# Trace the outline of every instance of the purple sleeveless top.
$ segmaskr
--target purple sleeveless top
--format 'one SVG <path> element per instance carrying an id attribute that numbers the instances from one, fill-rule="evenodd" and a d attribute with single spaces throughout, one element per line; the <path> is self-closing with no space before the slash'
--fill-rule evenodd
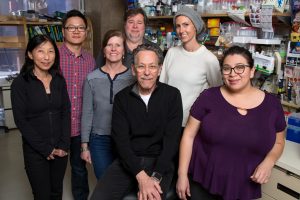
<path id="1" fill-rule="evenodd" d="M 261 185 L 253 182 L 250 178 L 255 169 L 264 158 L 274 145 L 276 137 L 276 133 L 284 130 L 286 125 L 283 110 L 279 100 L 274 95 L 266 93 L 263 102 L 258 106 L 252 109 L 248 109 L 246 115 L 241 115 L 234 106 L 228 103 L 221 94 L 220 87 L 215 87 L 203 91 L 191 107 L 190 114 L 195 118 L 201 122 L 200 129 L 194 140 L 193 151 L 189 168 L 189 171 L 194 181 L 198 182 L 211 193 L 220 195 L 226 200 L 244 200 L 261 198 Z"/>

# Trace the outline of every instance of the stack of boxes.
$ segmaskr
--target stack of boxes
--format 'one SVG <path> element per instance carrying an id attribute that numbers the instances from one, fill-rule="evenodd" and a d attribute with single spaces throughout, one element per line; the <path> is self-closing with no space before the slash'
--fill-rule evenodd
<path id="1" fill-rule="evenodd" d="M 288 116 L 288 124 L 286 134 L 286 139 L 293 142 L 300 143 L 300 113 L 292 113 L 292 114 Z"/>
<path id="2" fill-rule="evenodd" d="M 209 35 L 212 37 L 218 37 L 220 34 L 220 18 L 212 18 L 208 19 L 207 23 L 207 27 L 209 30 Z"/>

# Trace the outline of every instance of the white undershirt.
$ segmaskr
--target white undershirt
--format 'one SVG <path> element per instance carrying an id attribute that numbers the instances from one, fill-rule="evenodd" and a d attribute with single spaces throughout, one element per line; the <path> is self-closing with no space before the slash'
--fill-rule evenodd
<path id="1" fill-rule="evenodd" d="M 151 96 L 151 94 L 147 95 L 144 95 L 140 94 L 141 97 L 144 102 L 145 102 L 146 106 L 148 106 L 148 103 Z"/>

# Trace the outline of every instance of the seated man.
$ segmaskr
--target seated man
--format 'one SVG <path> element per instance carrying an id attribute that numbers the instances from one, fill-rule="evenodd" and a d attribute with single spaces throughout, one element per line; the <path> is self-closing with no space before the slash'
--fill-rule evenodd
<path id="1" fill-rule="evenodd" d="M 132 73 L 137 77 L 137 82 L 121 91 L 115 96 L 113 108 L 112 123 L 112 137 L 116 145 L 117 151 L 119 158 L 113 162 L 98 182 L 90 200 L 104 200 L 121 199 L 131 190 L 138 187 L 138 194 L 139 200 L 157 200 L 164 199 L 169 188 L 174 174 L 174 158 L 177 152 L 181 133 L 182 113 L 182 105 L 181 96 L 179 90 L 171 86 L 158 82 L 158 77 L 160 74 L 163 58 L 162 53 L 160 49 L 150 44 L 141 44 L 133 51 L 134 57 L 134 64 L 132 67 Z"/>

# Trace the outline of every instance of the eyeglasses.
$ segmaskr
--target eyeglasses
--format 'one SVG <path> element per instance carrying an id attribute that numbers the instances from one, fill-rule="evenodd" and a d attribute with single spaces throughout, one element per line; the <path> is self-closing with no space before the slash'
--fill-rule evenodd
<path id="1" fill-rule="evenodd" d="M 152 72 L 156 72 L 159 68 L 159 66 L 155 65 L 148 65 L 150 66 L 142 65 L 135 65 L 135 67 L 138 73 L 139 72 L 143 72 L 147 69 Z"/>
<path id="2" fill-rule="evenodd" d="M 84 26 L 67 26 L 69 27 L 64 27 L 64 29 L 68 30 L 70 32 L 75 32 L 75 30 L 78 30 L 80 32 L 85 32 L 87 28 Z"/>
<path id="3" fill-rule="evenodd" d="M 231 74 L 232 70 L 237 74 L 242 74 L 245 70 L 246 67 L 249 67 L 249 65 L 239 64 L 234 67 L 229 66 L 231 65 L 224 65 L 221 70 L 223 74 L 223 75 L 227 75 Z"/>

